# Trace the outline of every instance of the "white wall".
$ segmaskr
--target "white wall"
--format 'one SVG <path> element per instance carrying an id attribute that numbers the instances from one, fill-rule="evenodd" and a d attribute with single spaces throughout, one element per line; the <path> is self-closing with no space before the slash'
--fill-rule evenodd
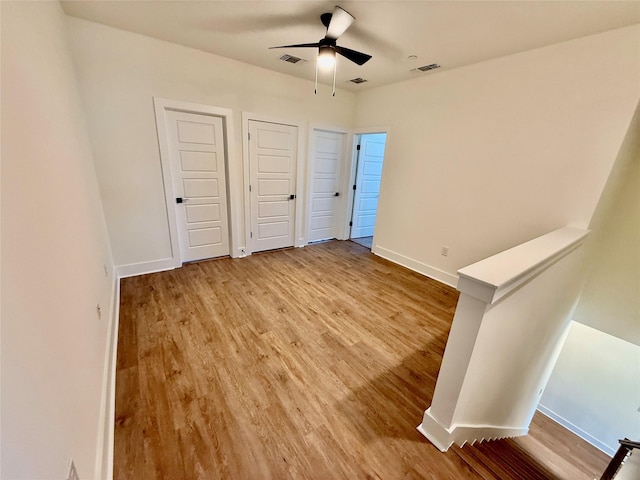
<path id="1" fill-rule="evenodd" d="M 541 400 L 539 409 L 612 456 L 619 446 L 618 439 L 625 438 L 636 439 L 640 438 L 640 414 L 637 410 L 640 406 L 640 347 L 579 323 L 573 322 L 563 349 Z"/>
<path id="2" fill-rule="evenodd" d="M 160 260 L 171 256 L 168 225 L 164 196 L 152 98 L 156 96 L 171 99 L 233 109 L 236 158 L 229 159 L 230 166 L 240 172 L 238 184 L 229 186 L 242 192 L 242 111 L 261 114 L 307 125 L 313 123 L 345 128 L 351 126 L 355 100 L 352 93 L 341 90 L 331 99 L 329 87 L 321 86 L 318 96 L 313 96 L 313 84 L 308 81 L 269 71 L 200 51 L 77 19 L 68 18 L 73 54 L 87 116 L 99 181 L 116 264 L 123 265 Z M 298 173 L 306 178 L 304 163 Z M 297 192 L 299 198 L 305 199 L 304 192 Z M 309 138 L 305 130 L 303 138 Z"/>
<path id="3" fill-rule="evenodd" d="M 64 38 L 67 27 L 116 265 L 155 261 L 171 254 L 152 101 L 154 96 L 230 108 L 234 113 L 236 167 L 241 164 L 243 110 L 287 120 L 346 128 L 390 126 L 375 242 L 384 248 L 449 276 L 462 266 L 568 223 L 588 225 L 638 100 L 640 61 L 636 52 L 640 27 L 626 28 L 449 71 L 435 72 L 419 79 L 357 94 L 339 91 L 336 98 L 310 95 L 311 83 L 191 49 L 80 20 L 63 17 L 57 4 L 2 4 L 3 104 L 3 120 L 2 209 L 2 405 L 3 475 L 24 478 L 63 477 L 69 456 L 76 458 L 82 479 L 93 469 L 107 325 L 95 319 L 95 303 L 109 304 L 111 273 L 105 279 L 101 265 L 111 265 L 89 147 Z M 441 245 L 450 246 L 450 257 L 439 256 Z M 59 348 L 70 336 L 74 339 L 65 351 Z"/>
<path id="4" fill-rule="evenodd" d="M 583 228 L 588 225 L 628 127 L 640 94 L 640 57 L 638 53 L 639 25 L 574 40 L 448 71 L 426 73 L 420 78 L 359 93 L 357 97 L 355 127 L 386 125 L 390 127 L 383 174 L 376 230 L 377 253 L 400 259 L 426 272 L 440 270 L 445 280 L 452 277 L 459 268 L 570 223 Z M 450 246 L 448 258 L 440 255 L 441 246 Z"/>
<path id="5" fill-rule="evenodd" d="M 594 234 L 589 256 L 590 272 L 574 316 L 574 320 L 640 346 L 640 104 L 639 104 L 630 127 L 590 226 Z"/>
<path id="6" fill-rule="evenodd" d="M 1 181 L 2 223 L 1 281 L 2 297 L 1 381 L 2 401 L 1 411 L 2 479 L 66 479 L 70 457 L 74 459 L 81 478 L 93 479 L 101 447 L 99 443 L 104 362 L 113 291 L 112 261 L 89 142 L 67 44 L 65 17 L 58 2 L 2 2 L 2 177 Z M 102 306 L 102 318 L 97 318 L 97 303 Z"/>
<path id="7" fill-rule="evenodd" d="M 614 454 L 620 438 L 640 438 L 640 350 L 640 103 L 592 220 L 593 237 L 589 247 L 587 264 L 590 270 L 573 318 L 576 322 L 569 333 L 566 345 L 556 366 L 541 402 L 541 410 L 608 453 Z"/>
<path id="8" fill-rule="evenodd" d="M 420 430 L 443 452 L 454 441 L 460 445 L 488 438 L 501 438 L 526 434 L 542 393 L 565 340 L 571 316 L 581 285 L 587 230 L 570 227 L 564 227 L 459 270 L 458 288 L 460 295 L 431 405 L 424 415 Z"/>

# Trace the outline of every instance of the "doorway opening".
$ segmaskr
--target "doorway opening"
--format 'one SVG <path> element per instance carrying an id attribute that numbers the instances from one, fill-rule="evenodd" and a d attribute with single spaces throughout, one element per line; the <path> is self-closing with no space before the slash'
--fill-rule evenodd
<path id="1" fill-rule="evenodd" d="M 373 245 L 380 187 L 387 133 L 365 133 L 356 136 L 355 169 L 355 178 L 353 186 L 354 193 L 351 214 L 349 239 L 371 250 Z"/>

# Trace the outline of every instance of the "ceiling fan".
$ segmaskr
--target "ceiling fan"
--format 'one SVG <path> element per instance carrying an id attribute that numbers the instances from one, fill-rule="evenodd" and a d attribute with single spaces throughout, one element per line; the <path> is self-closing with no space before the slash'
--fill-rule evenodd
<path id="1" fill-rule="evenodd" d="M 370 55 L 337 45 L 337 39 L 348 29 L 355 19 L 350 13 L 338 6 L 337 5 L 332 13 L 325 13 L 321 15 L 320 19 L 322 23 L 326 28 L 326 33 L 324 38 L 315 43 L 308 43 L 278 46 L 269 48 L 318 48 L 318 56 L 316 66 L 316 82 L 315 93 L 317 93 L 317 87 L 318 67 L 333 67 L 333 88 L 332 95 L 335 96 L 335 85 L 336 69 L 335 65 L 336 53 L 361 66 L 373 57 Z"/>

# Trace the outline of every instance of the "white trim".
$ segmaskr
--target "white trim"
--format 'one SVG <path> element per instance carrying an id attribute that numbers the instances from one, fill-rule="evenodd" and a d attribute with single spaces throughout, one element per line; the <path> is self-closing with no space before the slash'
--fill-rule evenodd
<path id="1" fill-rule="evenodd" d="M 329 130 L 319 129 L 310 124 L 309 131 L 309 137 L 307 159 L 306 183 L 307 187 L 306 192 L 306 215 L 307 221 L 305 225 L 306 238 L 309 239 L 311 227 L 313 194 L 313 185 L 315 165 L 315 156 L 314 151 L 316 147 L 316 130 L 325 131 L 331 131 Z"/>
<path id="2" fill-rule="evenodd" d="M 298 136 L 297 147 L 298 145 L 296 172 L 296 195 L 298 200 L 296 204 L 296 218 L 294 244 L 295 247 L 302 247 L 307 244 L 306 227 L 308 220 L 306 213 L 306 181 L 305 170 L 309 161 L 306 155 L 307 147 L 307 141 L 309 134 L 308 124 L 297 124 Z"/>
<path id="3" fill-rule="evenodd" d="M 454 442 L 461 447 L 469 441 L 473 445 L 476 441 L 480 442 L 527 435 L 529 428 L 523 428 L 505 427 L 486 425 L 480 425 L 476 426 L 468 425 L 458 425 L 445 429 L 431 416 L 430 408 L 425 411 L 422 423 L 415 428 L 442 452 L 446 452 Z"/>
<path id="4" fill-rule="evenodd" d="M 372 251 L 373 253 L 381 257 L 403 266 L 409 269 L 438 281 L 454 288 L 457 286 L 458 278 L 456 275 L 450 273 L 405 256 L 393 251 L 378 245 L 375 241 L 375 236 Z"/>
<path id="5" fill-rule="evenodd" d="M 343 239 L 347 241 L 350 237 L 351 227 L 349 224 L 352 220 L 352 216 L 355 194 L 352 187 L 355 183 L 356 179 L 357 159 L 358 152 L 357 147 L 360 137 L 360 133 L 351 133 L 347 140 L 350 147 L 350 152 L 345 169 L 348 174 L 345 175 L 347 182 L 346 186 L 347 197 L 343 227 Z"/>
<path id="6" fill-rule="evenodd" d="M 344 166 L 345 172 L 343 176 L 343 191 L 346 192 L 345 199 L 343 204 L 345 209 L 343 217 L 343 221 L 342 230 L 338 239 L 343 240 L 349 240 L 350 234 L 350 228 L 349 224 L 353 207 L 354 193 L 352 187 L 355 175 L 355 164 L 354 160 L 356 151 L 356 136 L 353 132 L 347 133 L 345 148 L 345 153 L 346 157 Z"/>
<path id="7" fill-rule="evenodd" d="M 615 455 L 617 448 L 612 448 L 606 444 L 594 437 L 571 422 L 543 405 L 539 404 L 537 408 L 538 411 L 557 423 L 600 450 L 610 456 Z"/>
<path id="8" fill-rule="evenodd" d="M 98 436 L 96 447 L 95 479 L 111 480 L 113 476 L 114 450 L 115 406 L 116 366 L 119 321 L 120 291 L 120 279 L 114 269 L 114 283 L 111 298 L 111 308 L 107 333 L 107 338 L 103 371 L 103 382 L 99 417 Z"/>
<path id="9" fill-rule="evenodd" d="M 296 186 L 296 204 L 294 234 L 294 247 L 302 247 L 306 245 L 306 201 L 305 170 L 307 163 L 305 154 L 306 148 L 306 139 L 309 131 L 307 123 L 288 120 L 275 116 L 243 111 L 242 116 L 243 183 L 242 187 L 243 191 L 244 207 L 245 246 L 241 256 L 253 254 L 253 248 L 251 240 L 247 234 L 251 232 L 251 198 L 249 192 L 250 166 L 249 151 L 249 121 L 256 121 L 297 127 L 297 143 Z"/>
<path id="10" fill-rule="evenodd" d="M 169 270 L 176 268 L 175 263 L 173 258 L 167 258 L 153 261 L 121 265 L 115 267 L 118 278 L 123 278 Z"/>
<path id="11" fill-rule="evenodd" d="M 371 134 L 384 133 L 389 134 L 391 130 L 389 126 L 385 126 L 381 127 L 362 127 L 356 128 L 352 130 L 352 133 L 356 135 L 365 134 Z"/>
<path id="12" fill-rule="evenodd" d="M 325 124 L 315 123 L 309 123 L 309 132 L 316 130 L 328 132 L 332 133 L 349 134 L 350 132 L 348 129 Z"/>
<path id="13" fill-rule="evenodd" d="M 494 304 L 501 298 L 516 290 L 578 248 L 583 244 L 590 230 L 571 227 L 564 227 L 551 232 L 482 260 L 458 270 L 459 281 L 457 289 L 488 304 Z"/>
<path id="14" fill-rule="evenodd" d="M 159 146 L 167 216 L 169 225 L 171 248 L 171 255 L 173 262 L 173 267 L 180 267 L 182 263 L 178 240 L 178 229 L 175 209 L 170 157 L 170 152 L 166 128 L 165 113 L 168 110 L 220 117 L 223 122 L 225 142 L 226 164 L 228 192 L 230 248 L 230 256 L 235 257 L 244 256 L 240 242 L 242 208 L 236 186 L 239 184 L 236 174 L 235 138 L 233 123 L 233 110 L 225 108 L 155 97 L 153 97 Z"/>

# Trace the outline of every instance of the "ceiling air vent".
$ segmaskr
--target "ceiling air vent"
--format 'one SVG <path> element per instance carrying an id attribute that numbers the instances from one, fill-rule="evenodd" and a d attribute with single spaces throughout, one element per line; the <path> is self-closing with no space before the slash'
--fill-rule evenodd
<path id="1" fill-rule="evenodd" d="M 285 54 L 279 58 L 282 60 L 289 63 L 295 64 L 304 60 L 301 58 L 297 57 L 287 54 Z"/>
<path id="2" fill-rule="evenodd" d="M 366 82 L 367 82 L 367 80 L 360 77 L 356 77 L 358 78 L 355 78 L 348 81 L 351 82 L 355 84 L 360 84 Z"/>
<path id="3" fill-rule="evenodd" d="M 440 68 L 440 65 L 434 63 L 434 64 L 427 65 L 415 68 L 411 71 L 421 71 L 423 72 L 435 69 Z"/>

